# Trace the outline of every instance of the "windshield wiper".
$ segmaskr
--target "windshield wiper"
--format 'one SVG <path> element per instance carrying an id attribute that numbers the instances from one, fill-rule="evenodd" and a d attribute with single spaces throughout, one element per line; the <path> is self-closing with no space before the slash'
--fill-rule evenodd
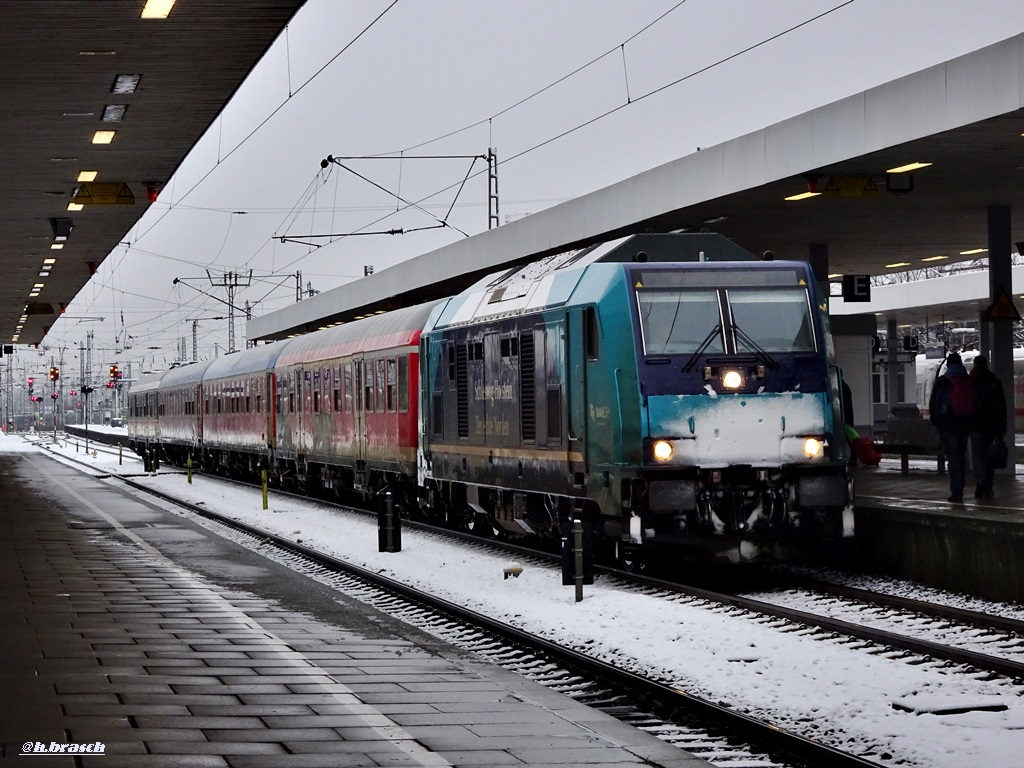
<path id="1" fill-rule="evenodd" d="M 734 324 L 733 330 L 737 338 L 755 351 L 756 355 L 769 369 L 774 370 L 779 367 L 778 362 L 764 349 L 740 328 Z"/>
<path id="2" fill-rule="evenodd" d="M 687 361 L 682 368 L 682 372 L 689 372 L 695 364 L 698 357 L 708 348 L 715 336 L 721 334 L 721 324 L 716 324 Z"/>

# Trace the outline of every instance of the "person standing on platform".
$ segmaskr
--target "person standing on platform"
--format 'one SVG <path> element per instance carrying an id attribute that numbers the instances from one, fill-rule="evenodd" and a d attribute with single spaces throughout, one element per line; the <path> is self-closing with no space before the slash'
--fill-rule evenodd
<path id="1" fill-rule="evenodd" d="M 983 355 L 978 355 L 974 359 L 969 376 L 974 388 L 976 404 L 976 410 L 970 434 L 971 452 L 976 483 L 975 498 L 991 498 L 993 494 L 994 469 L 992 459 L 991 448 L 994 440 L 1003 438 L 1006 432 L 1006 402 L 1002 382 L 988 367 L 987 358 Z"/>
<path id="2" fill-rule="evenodd" d="M 962 503 L 966 477 L 966 452 L 976 409 L 975 405 L 974 388 L 958 353 L 953 352 L 946 357 L 946 373 L 936 379 L 929 401 L 929 418 L 937 429 L 948 466 L 950 489 L 949 502 Z"/>

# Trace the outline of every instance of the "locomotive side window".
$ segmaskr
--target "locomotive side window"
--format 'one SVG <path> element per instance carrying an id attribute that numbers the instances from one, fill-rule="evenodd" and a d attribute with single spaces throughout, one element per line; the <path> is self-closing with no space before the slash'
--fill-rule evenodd
<path id="1" fill-rule="evenodd" d="M 586 355 L 589 360 L 594 361 L 598 360 L 599 350 L 599 341 L 597 317 L 595 308 L 591 306 L 586 308 L 584 316 Z"/>
<path id="2" fill-rule="evenodd" d="M 728 298 L 732 313 L 733 323 L 739 331 L 736 335 L 737 350 L 744 352 L 757 351 L 750 342 L 769 352 L 815 352 L 815 341 L 806 291 L 802 289 L 779 289 L 766 290 L 728 289 Z"/>
<path id="3" fill-rule="evenodd" d="M 716 290 L 660 290 L 654 291 L 644 290 L 637 293 L 645 355 L 692 354 L 705 344 L 704 351 L 711 354 L 724 352 L 718 294 Z"/>

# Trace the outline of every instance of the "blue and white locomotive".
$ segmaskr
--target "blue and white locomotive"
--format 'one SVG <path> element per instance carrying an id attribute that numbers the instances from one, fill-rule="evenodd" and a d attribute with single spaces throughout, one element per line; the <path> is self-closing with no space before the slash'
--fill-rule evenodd
<path id="1" fill-rule="evenodd" d="M 435 308 L 420 338 L 421 389 L 419 478 L 422 508 L 429 516 L 456 517 L 511 533 L 557 534 L 566 517 L 579 517 L 625 561 L 654 548 L 734 563 L 779 559 L 823 539 L 839 539 L 853 534 L 853 489 L 841 415 L 838 374 L 825 306 L 808 263 L 758 260 L 720 235 L 638 235 L 540 261 L 487 278 Z"/>

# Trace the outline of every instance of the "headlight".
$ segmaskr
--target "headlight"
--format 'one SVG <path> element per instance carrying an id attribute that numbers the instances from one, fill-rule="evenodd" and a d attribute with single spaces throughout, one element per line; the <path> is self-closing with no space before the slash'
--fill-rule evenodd
<path id="1" fill-rule="evenodd" d="M 744 378 L 741 372 L 737 370 L 731 369 L 722 372 L 722 383 L 725 388 L 730 389 L 737 389 L 743 386 L 743 382 Z"/>
<path id="2" fill-rule="evenodd" d="M 653 456 L 660 461 L 666 461 L 670 459 L 673 453 L 673 449 L 671 443 L 663 440 L 659 440 L 653 444 Z"/>
<path id="3" fill-rule="evenodd" d="M 813 437 L 809 437 L 804 442 L 803 450 L 805 455 L 809 458 L 815 458 L 821 456 L 823 452 L 823 443 L 818 439 Z"/>

